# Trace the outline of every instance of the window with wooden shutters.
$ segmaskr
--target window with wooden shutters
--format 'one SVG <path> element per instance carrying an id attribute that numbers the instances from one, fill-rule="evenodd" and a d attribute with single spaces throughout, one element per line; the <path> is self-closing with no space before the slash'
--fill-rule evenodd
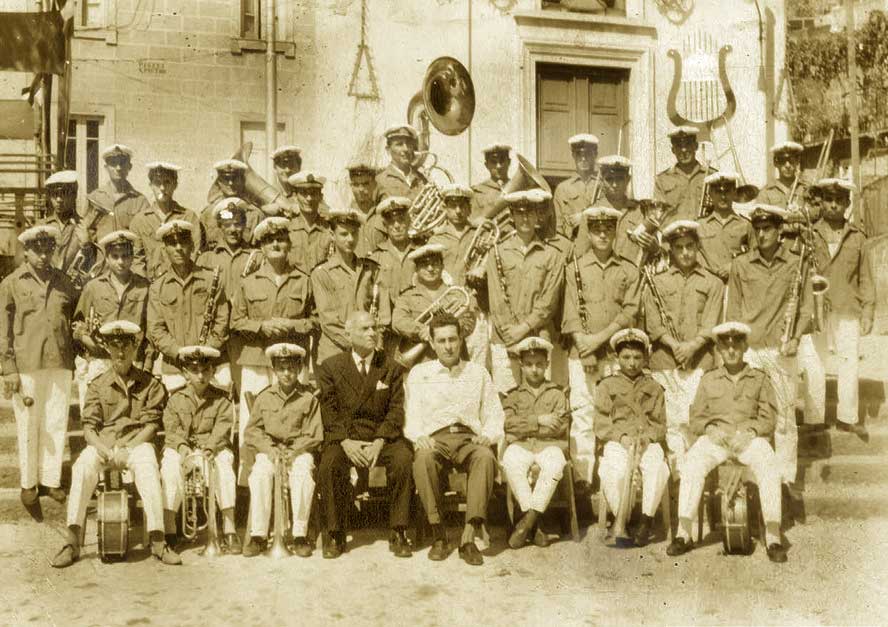
<path id="1" fill-rule="evenodd" d="M 241 37 L 249 39 L 259 39 L 261 31 L 261 4 L 260 0 L 241 0 Z"/>
<path id="2" fill-rule="evenodd" d="M 541 64 L 537 68 L 538 117 L 537 122 L 538 151 L 537 160 L 540 169 L 547 178 L 558 181 L 574 173 L 574 165 L 567 139 L 578 133 L 592 133 L 600 138 L 599 155 L 616 154 L 620 143 L 620 155 L 629 156 L 628 118 L 628 88 L 629 70 Z"/>
<path id="3" fill-rule="evenodd" d="M 85 202 L 87 194 L 99 186 L 100 164 L 100 145 L 105 145 L 104 128 L 104 119 L 96 116 L 70 115 L 69 120 L 64 159 L 64 168 L 76 170 L 78 174 L 78 199 L 81 204 Z"/>

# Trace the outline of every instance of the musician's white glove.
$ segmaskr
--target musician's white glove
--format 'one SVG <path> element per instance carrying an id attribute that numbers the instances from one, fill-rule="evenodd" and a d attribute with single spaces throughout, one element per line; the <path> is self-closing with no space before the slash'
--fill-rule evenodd
<path id="1" fill-rule="evenodd" d="M 14 394 L 20 390 L 21 384 L 20 378 L 18 373 L 10 373 L 3 376 L 3 389 L 4 397 L 8 399 Z"/>

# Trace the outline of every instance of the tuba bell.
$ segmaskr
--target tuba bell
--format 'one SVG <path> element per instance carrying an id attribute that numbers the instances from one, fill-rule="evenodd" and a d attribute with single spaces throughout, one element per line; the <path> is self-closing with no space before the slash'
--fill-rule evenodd
<path id="1" fill-rule="evenodd" d="M 518 169 L 513 177 L 504 185 L 499 198 L 495 203 L 485 210 L 481 217 L 487 219 L 494 219 L 506 207 L 505 196 L 510 193 L 536 188 L 539 188 L 551 194 L 551 188 L 545 178 L 531 163 L 528 159 L 521 155 L 516 153 L 516 159 L 518 163 Z"/>
<path id="2" fill-rule="evenodd" d="M 260 207 L 271 205 L 276 205 L 280 210 L 287 211 L 295 210 L 280 191 L 254 171 L 249 162 L 249 158 L 252 152 L 252 142 L 245 142 L 230 158 L 241 161 L 248 166 L 245 175 L 245 199 Z M 222 199 L 223 195 L 218 183 L 214 181 L 209 190 L 207 197 L 208 203 L 213 204 Z"/>

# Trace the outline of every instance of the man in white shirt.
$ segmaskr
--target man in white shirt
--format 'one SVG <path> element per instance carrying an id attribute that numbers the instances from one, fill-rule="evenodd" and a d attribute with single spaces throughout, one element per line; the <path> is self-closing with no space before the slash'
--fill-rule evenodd
<path id="1" fill-rule="evenodd" d="M 467 473 L 467 494 L 466 521 L 459 547 L 459 556 L 470 565 L 482 565 L 483 559 L 474 539 L 479 536 L 486 541 L 485 523 L 488 502 L 493 488 L 496 464 L 493 448 L 503 437 L 504 411 L 489 374 L 481 365 L 460 360 L 461 334 L 458 320 L 451 315 L 442 313 L 434 316 L 429 326 L 432 347 L 438 358 L 415 366 L 407 377 L 405 403 L 405 436 L 414 444 L 415 454 L 413 468 L 415 485 L 433 530 L 434 541 L 428 557 L 435 561 L 446 559 L 448 552 L 446 536 L 441 518 L 442 491 L 440 483 L 442 467 L 454 466 Z"/>

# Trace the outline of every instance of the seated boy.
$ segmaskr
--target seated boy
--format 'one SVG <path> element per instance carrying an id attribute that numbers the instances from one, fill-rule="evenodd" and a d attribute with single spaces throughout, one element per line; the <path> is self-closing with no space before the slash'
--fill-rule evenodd
<path id="1" fill-rule="evenodd" d="M 295 553 L 301 557 L 311 557 L 312 549 L 306 538 L 309 517 L 315 488 L 313 454 L 323 440 L 323 430 L 318 397 L 315 391 L 299 382 L 299 376 L 306 352 L 303 348 L 291 343 L 276 343 L 267 348 L 265 352 L 270 361 L 277 381 L 260 392 L 254 401 L 245 434 L 246 454 L 255 456 L 248 479 L 251 499 L 251 514 L 248 522 L 251 541 L 243 550 L 244 557 L 254 557 L 265 550 L 270 518 L 276 458 L 282 456 L 288 474 L 292 520 L 292 531 Z"/>
<path id="2" fill-rule="evenodd" d="M 231 431 L 233 422 L 232 405 L 225 392 L 211 384 L 215 364 L 221 355 L 219 351 L 209 346 L 187 346 L 179 350 L 179 360 L 188 381 L 185 387 L 173 393 L 163 413 L 165 444 L 161 464 L 161 474 L 164 490 L 164 515 L 168 543 L 175 544 L 175 516 L 182 503 L 184 492 L 184 477 L 192 464 L 201 463 L 205 479 L 209 480 L 207 460 L 213 459 L 216 473 L 216 498 L 223 517 L 224 548 L 231 554 L 241 554 L 241 542 L 236 534 L 234 513 L 236 481 L 233 467 L 234 457 L 230 445 Z M 189 457 L 192 453 L 203 454 L 203 458 Z"/>
<path id="3" fill-rule="evenodd" d="M 767 555 L 771 561 L 781 563 L 788 559 L 780 538 L 781 502 L 781 466 L 768 439 L 773 434 L 777 417 L 777 404 L 775 392 L 767 373 L 746 363 L 743 356 L 748 347 L 747 338 L 751 331 L 747 324 L 732 321 L 719 324 L 712 330 L 723 365 L 704 374 L 690 410 L 690 428 L 698 438 L 688 452 L 681 467 L 681 480 L 678 505 L 679 527 L 675 538 L 667 549 L 669 556 L 680 555 L 692 550 L 691 527 L 701 498 L 706 476 L 716 467 L 731 457 L 749 467 L 758 486 L 765 527 Z"/>
<path id="4" fill-rule="evenodd" d="M 505 415 L 504 429 L 507 446 L 501 462 L 504 474 L 523 514 L 509 539 L 510 548 L 517 549 L 523 547 L 530 536 L 536 546 L 549 546 L 548 536 L 537 526 L 538 518 L 545 512 L 561 478 L 566 461 L 559 440 L 566 443 L 566 431 L 569 408 L 565 391 L 562 387 L 545 379 L 552 344 L 540 337 L 527 337 L 516 346 L 522 374 L 522 383 L 507 394 L 503 404 Z M 540 469 L 535 486 L 531 485 L 527 474 L 535 463 Z"/>
<path id="5" fill-rule="evenodd" d="M 629 451 L 635 442 L 641 451 L 638 468 L 641 474 L 642 494 L 642 516 L 632 538 L 635 545 L 640 547 L 648 544 L 652 520 L 660 502 L 669 477 L 669 470 L 661 443 L 665 440 L 666 428 L 665 404 L 663 388 L 650 376 L 642 371 L 650 346 L 648 336 L 639 329 L 631 328 L 619 331 L 611 337 L 610 346 L 617 355 L 619 370 L 599 383 L 595 397 L 595 434 L 604 444 L 603 454 L 599 467 L 599 475 L 605 498 L 611 510 L 615 512 L 620 509 L 621 487 L 630 464 Z"/>

